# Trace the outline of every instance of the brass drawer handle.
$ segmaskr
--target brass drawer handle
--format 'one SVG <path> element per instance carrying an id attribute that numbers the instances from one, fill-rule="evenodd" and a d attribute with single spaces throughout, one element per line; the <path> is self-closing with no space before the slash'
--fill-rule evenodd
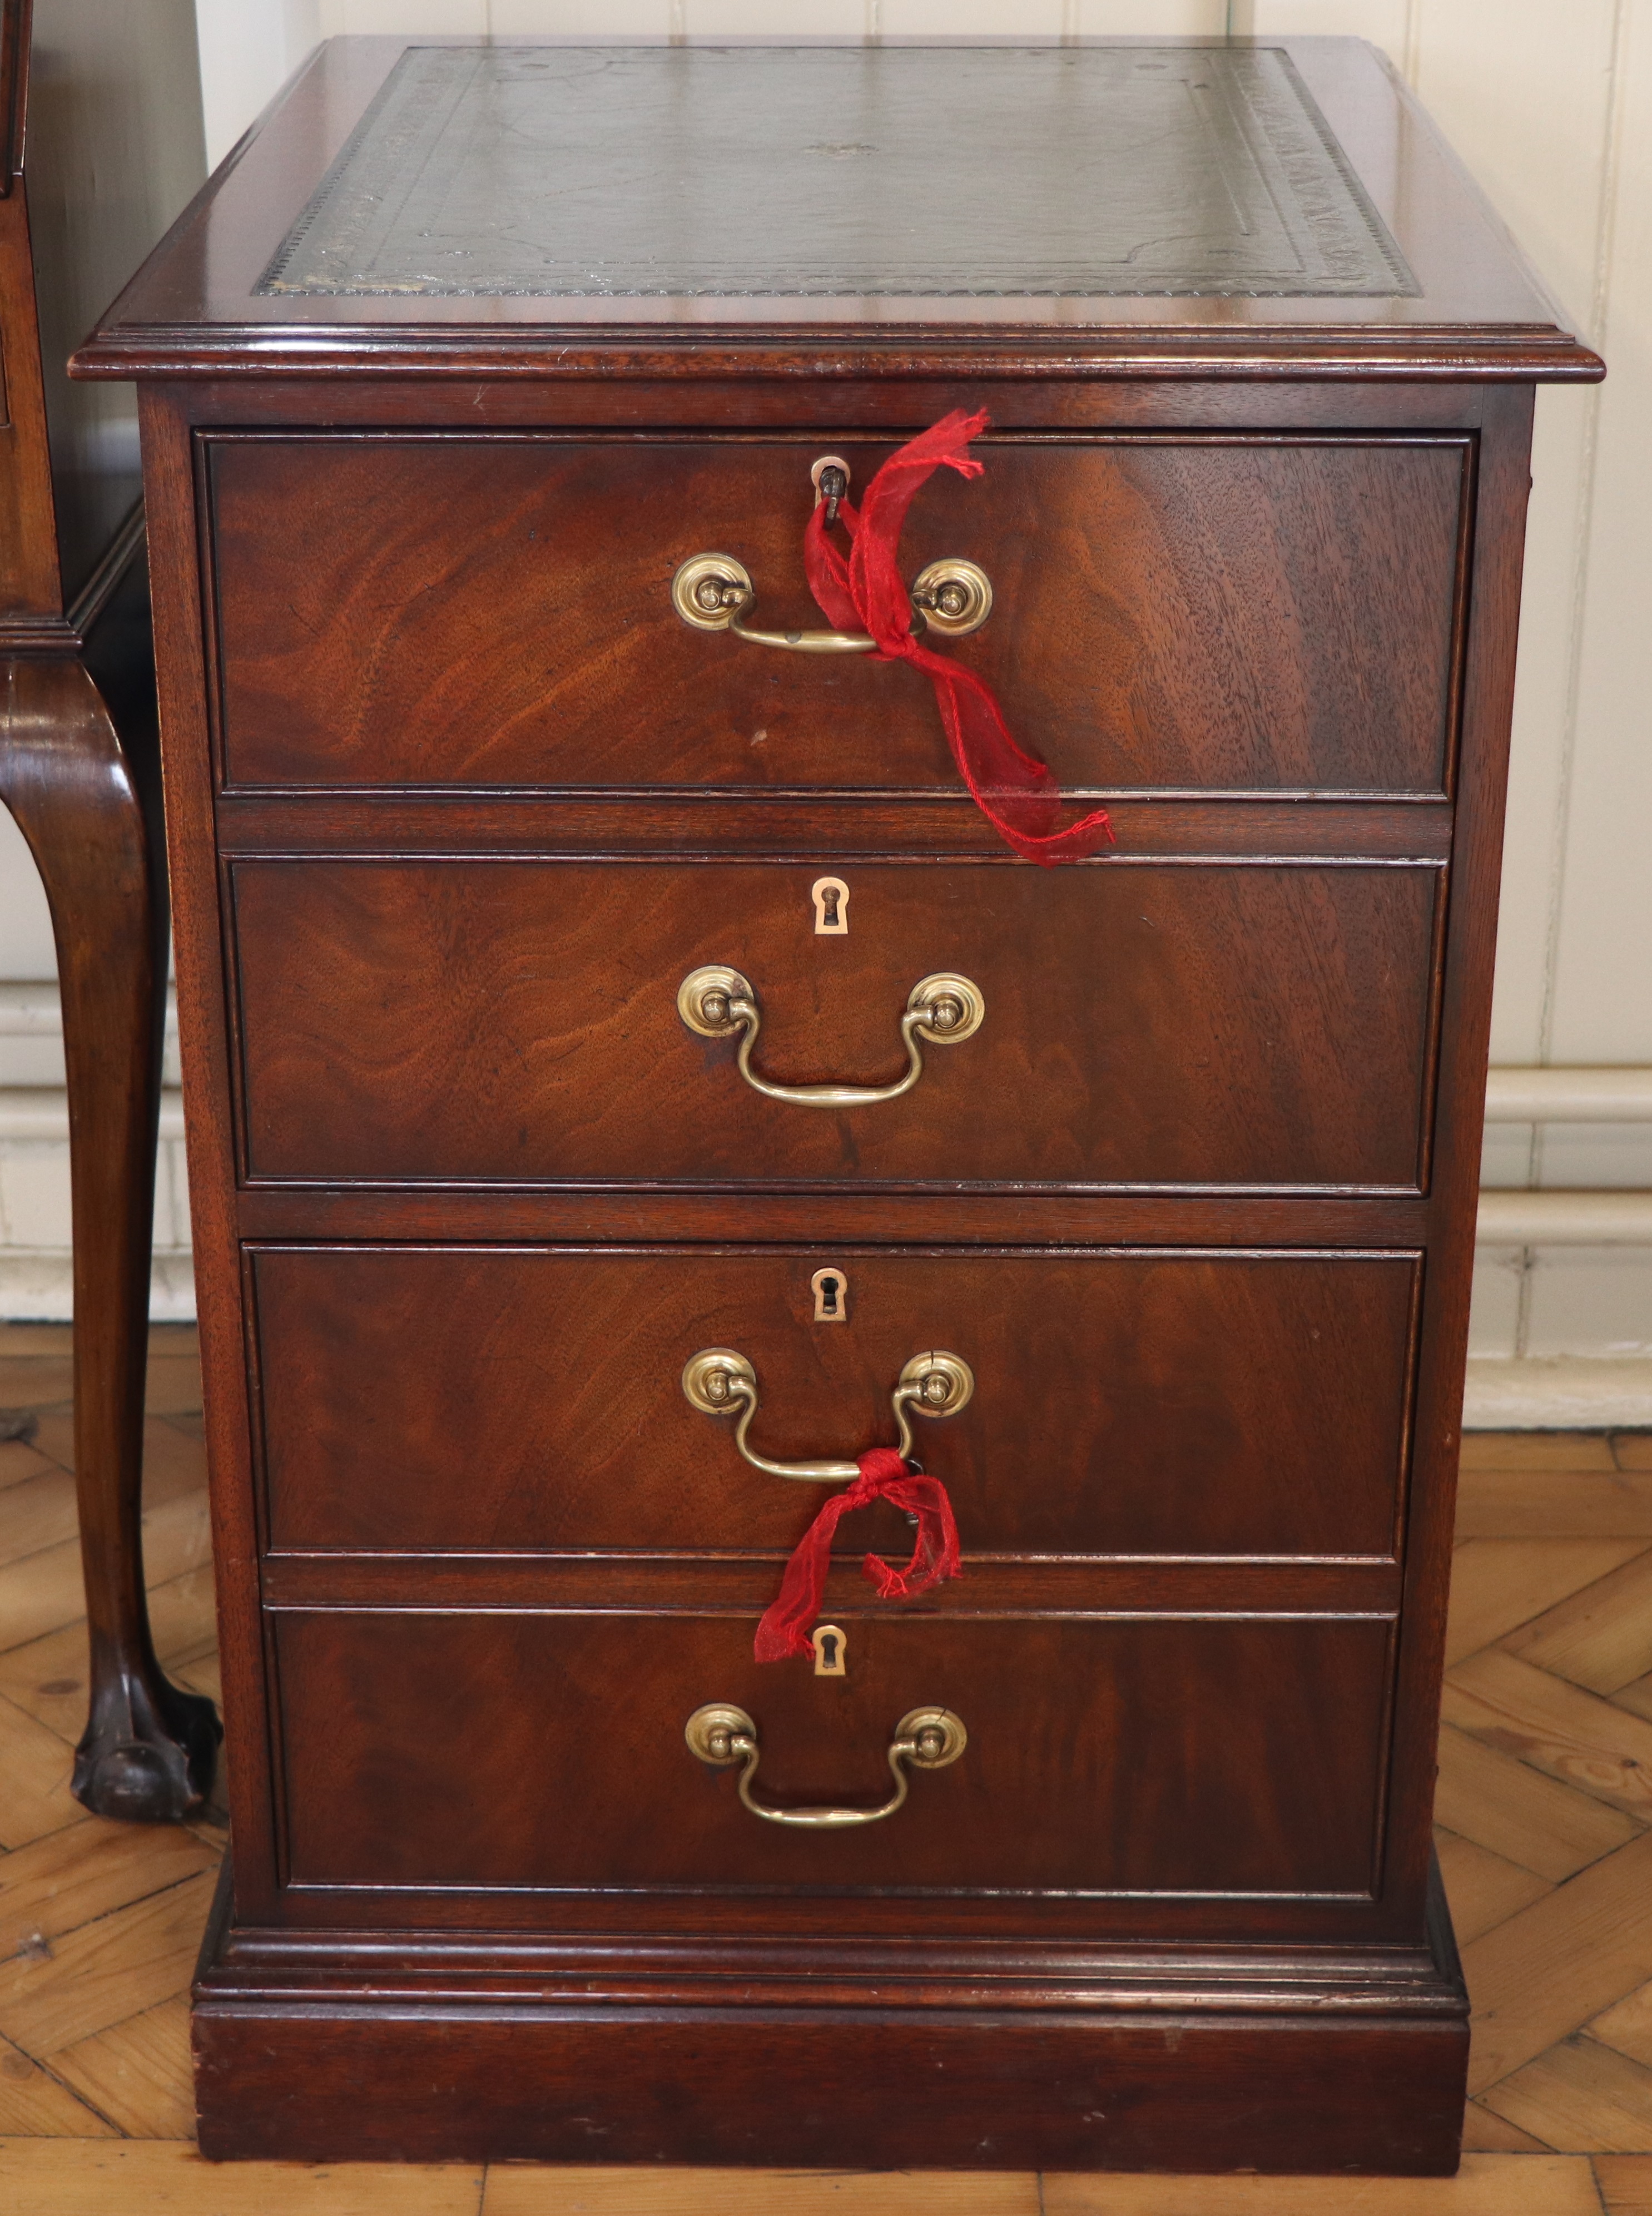
<path id="1" fill-rule="evenodd" d="M 857 1462 L 826 1460 L 783 1462 L 765 1457 L 750 1447 L 746 1437 L 758 1404 L 755 1370 L 747 1357 L 731 1349 L 709 1348 L 692 1356 L 682 1371 L 682 1390 L 694 1408 L 713 1416 L 740 1411 L 735 1433 L 736 1448 L 747 1462 L 765 1474 L 792 1480 L 836 1484 L 853 1482 L 861 1474 Z M 963 1358 L 940 1350 L 913 1356 L 904 1366 L 891 1397 L 898 1434 L 897 1451 L 904 1462 L 911 1457 L 912 1443 L 908 1409 L 935 1419 L 952 1416 L 967 1406 L 974 1390 L 973 1373 Z"/>
<path id="2" fill-rule="evenodd" d="M 935 1044 L 953 1044 L 973 1036 L 985 1018 L 984 997 L 977 985 L 960 976 L 938 972 L 919 981 L 912 989 L 899 1026 L 909 1062 L 903 1076 L 884 1086 L 861 1086 L 828 1083 L 791 1086 L 768 1080 L 752 1069 L 751 1059 L 762 1019 L 754 988 L 742 973 L 725 965 L 708 965 L 691 972 L 679 987 L 677 1006 L 684 1025 L 701 1037 L 718 1038 L 742 1033 L 736 1057 L 740 1074 L 754 1089 L 773 1100 L 825 1108 L 854 1107 L 897 1099 L 910 1090 L 924 1074 L 921 1039 Z"/>
<path id="3" fill-rule="evenodd" d="M 909 1780 L 903 1764 L 935 1770 L 955 1762 L 966 1749 L 968 1736 L 961 1720 L 945 1708 L 926 1707 L 914 1709 L 900 1719 L 887 1753 L 895 1789 L 888 1800 L 875 1808 L 821 1807 L 781 1809 L 757 1800 L 751 1790 L 761 1757 L 755 1723 L 745 1711 L 728 1703 L 703 1705 L 688 1719 L 684 1736 L 697 1758 L 714 1767 L 744 1763 L 739 1783 L 740 1800 L 751 1813 L 766 1821 L 795 1827 L 835 1830 L 878 1822 L 896 1812 L 907 1798 Z"/>
<path id="4" fill-rule="evenodd" d="M 756 628 L 743 619 L 755 606 L 755 589 L 749 570 L 734 557 L 710 551 L 691 557 L 679 567 L 672 579 L 672 599 L 678 615 L 689 627 L 708 631 L 728 631 L 746 643 L 791 651 L 815 654 L 867 654 L 877 651 L 877 641 L 868 634 L 826 630 L 778 631 Z M 915 631 L 928 629 L 948 637 L 964 637 L 981 627 L 991 612 L 993 594 L 990 581 L 980 566 L 961 557 L 944 557 L 927 565 L 913 582 L 911 593 Z"/>

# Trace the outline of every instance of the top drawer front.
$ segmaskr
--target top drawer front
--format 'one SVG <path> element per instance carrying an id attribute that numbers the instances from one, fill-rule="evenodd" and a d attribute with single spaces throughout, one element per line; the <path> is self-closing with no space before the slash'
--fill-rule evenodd
<path id="1" fill-rule="evenodd" d="M 208 449 L 224 778 L 239 786 L 955 791 L 929 681 L 903 664 L 769 650 L 685 627 L 669 599 L 677 564 L 703 551 L 737 556 L 757 582 L 760 622 L 817 626 L 800 553 L 813 457 L 831 448 L 850 459 L 859 489 L 891 448 L 820 434 L 804 439 L 329 436 L 218 438 Z M 1016 731 L 1072 790 L 1440 791 L 1446 782 L 1457 583 L 1470 448 L 1459 436 L 1436 440 L 1140 435 L 1084 440 L 984 440 L 986 475 L 969 485 L 942 471 L 916 502 L 901 546 L 906 575 L 949 553 L 984 565 L 997 594 L 986 627 L 948 649 L 988 678 Z"/>

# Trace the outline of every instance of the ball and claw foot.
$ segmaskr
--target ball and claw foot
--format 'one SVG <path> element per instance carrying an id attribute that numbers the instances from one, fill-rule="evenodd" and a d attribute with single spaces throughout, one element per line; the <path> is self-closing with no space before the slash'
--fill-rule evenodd
<path id="1" fill-rule="evenodd" d="M 118 1677 L 103 1690 L 77 1751 L 71 1789 L 81 1803 L 99 1816 L 131 1822 L 167 1823 L 178 1821 L 202 1807 L 212 1788 L 223 1732 L 212 1700 L 179 1689 L 157 1672 L 149 1684 Z"/>

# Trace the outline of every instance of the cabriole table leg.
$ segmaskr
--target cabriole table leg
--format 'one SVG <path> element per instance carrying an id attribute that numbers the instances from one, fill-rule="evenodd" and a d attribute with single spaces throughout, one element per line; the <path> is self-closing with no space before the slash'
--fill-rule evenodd
<path id="1" fill-rule="evenodd" d="M 221 1731 L 212 1701 L 175 1688 L 163 1674 L 153 1649 L 144 1589 L 140 1512 L 148 1302 L 168 935 L 164 867 L 126 754 L 102 697 L 83 668 L 73 660 L 12 658 L 1 662 L 0 793 L 28 840 L 48 893 L 58 958 L 70 1114 L 74 1265 L 74 1423 L 77 1498 L 90 1640 L 90 1715 L 77 1753 L 71 1789 L 96 1814 L 138 1821 L 174 1821 L 200 1804 L 212 1783 Z"/>

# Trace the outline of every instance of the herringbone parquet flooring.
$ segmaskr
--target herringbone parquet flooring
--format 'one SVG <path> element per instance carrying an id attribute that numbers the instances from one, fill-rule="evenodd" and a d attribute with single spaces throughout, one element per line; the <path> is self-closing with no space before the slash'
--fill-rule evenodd
<path id="1" fill-rule="evenodd" d="M 1439 1846 L 1476 2007 L 1465 2170 L 1457 2180 L 1418 2182 L 603 2170 L 203 2164 L 193 2153 L 187 2040 L 187 1987 L 224 1835 L 218 1810 L 178 1829 L 131 1828 L 89 1818 L 67 1793 L 71 1751 L 83 1722 L 86 1659 L 72 1486 L 68 1333 L 51 1327 L 0 1327 L 0 2202 L 12 2216 L 133 2216 L 150 2209 L 176 2216 L 1652 2216 L 1652 1437 L 1537 1436 L 1472 1438 L 1464 1457 L 1438 1802 Z M 193 1335 L 157 1328 L 150 1346 L 145 1531 L 157 1648 L 181 1683 L 218 1695 Z"/>

